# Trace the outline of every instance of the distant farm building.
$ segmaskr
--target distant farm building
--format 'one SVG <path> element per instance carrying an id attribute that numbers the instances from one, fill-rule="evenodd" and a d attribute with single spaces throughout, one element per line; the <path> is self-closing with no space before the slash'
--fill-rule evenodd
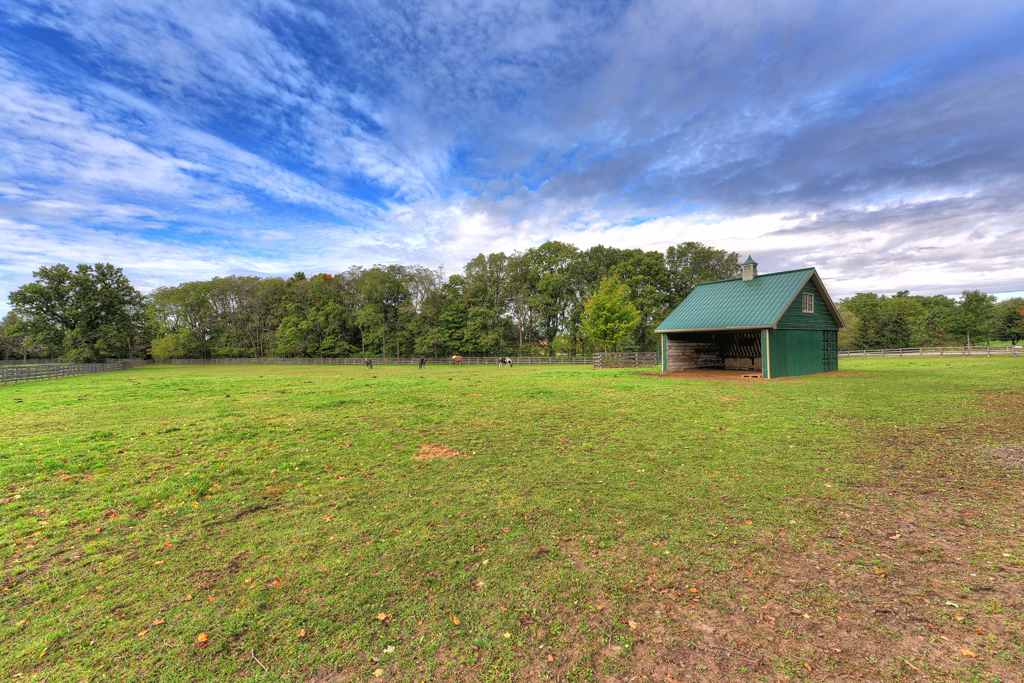
<path id="1" fill-rule="evenodd" d="M 758 275 L 756 262 L 750 256 L 742 266 L 742 278 L 699 284 L 655 331 L 661 335 L 662 371 L 669 372 L 697 369 L 738 370 L 773 378 L 836 371 L 838 364 L 838 331 L 845 329 L 839 314 L 814 268 Z"/>

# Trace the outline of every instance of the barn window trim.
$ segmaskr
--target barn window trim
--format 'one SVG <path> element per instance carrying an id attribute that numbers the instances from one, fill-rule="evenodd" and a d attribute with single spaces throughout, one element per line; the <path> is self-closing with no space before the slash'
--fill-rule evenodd
<path id="1" fill-rule="evenodd" d="M 812 314 L 814 313 L 814 295 L 811 293 L 803 293 L 802 298 L 802 312 Z"/>

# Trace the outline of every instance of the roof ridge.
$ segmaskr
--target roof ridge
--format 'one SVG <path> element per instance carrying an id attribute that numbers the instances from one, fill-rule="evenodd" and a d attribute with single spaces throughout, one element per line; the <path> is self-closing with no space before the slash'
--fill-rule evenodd
<path id="1" fill-rule="evenodd" d="M 754 279 L 764 278 L 779 275 L 791 273 L 816 270 L 813 266 L 812 267 L 804 268 L 761 274 L 755 277 Z M 695 290 L 698 287 L 713 284 L 742 280 L 741 276 L 740 277 L 732 278 L 723 280 L 703 282 L 695 286 Z"/>

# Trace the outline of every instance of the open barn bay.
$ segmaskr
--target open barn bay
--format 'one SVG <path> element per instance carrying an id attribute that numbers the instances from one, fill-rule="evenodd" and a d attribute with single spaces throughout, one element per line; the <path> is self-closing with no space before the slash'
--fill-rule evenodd
<path id="1" fill-rule="evenodd" d="M 844 361 L 840 373 L 766 382 L 683 381 L 635 371 L 563 367 L 493 367 L 167 366 L 0 388 L 0 675 L 21 680 L 632 680 L 709 680 L 852 679 L 1013 680 L 1024 667 L 1024 469 L 1024 360 L 986 358 Z"/>

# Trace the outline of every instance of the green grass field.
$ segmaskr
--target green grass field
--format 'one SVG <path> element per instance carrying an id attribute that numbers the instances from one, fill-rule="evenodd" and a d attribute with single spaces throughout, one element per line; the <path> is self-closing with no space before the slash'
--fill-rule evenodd
<path id="1" fill-rule="evenodd" d="M 764 382 L 683 381 L 638 371 L 564 367 L 486 367 L 165 366 L 0 388 L 0 676 L 28 681 L 387 680 L 727 680 L 844 679 L 1017 680 L 1024 667 L 1024 470 L 1014 465 L 1024 440 L 1024 359 L 999 358 L 842 361 L 839 373 Z"/>

